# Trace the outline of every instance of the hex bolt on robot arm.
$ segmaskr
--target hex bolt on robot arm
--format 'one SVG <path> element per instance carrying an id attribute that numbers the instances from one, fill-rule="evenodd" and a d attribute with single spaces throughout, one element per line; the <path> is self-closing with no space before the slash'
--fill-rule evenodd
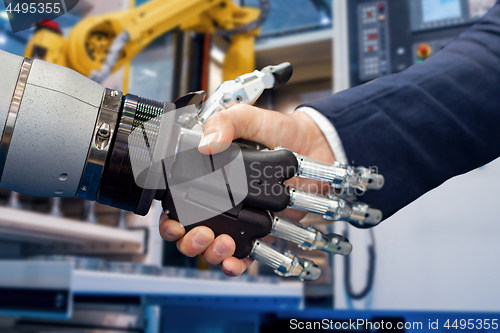
<path id="1" fill-rule="evenodd" d="M 356 226 L 367 227 L 377 225 L 382 219 L 382 213 L 364 203 L 334 194 L 347 189 L 376 190 L 383 186 L 383 177 L 365 168 L 357 168 L 340 163 L 325 164 L 280 147 L 270 150 L 251 143 L 237 142 L 224 152 L 211 156 L 202 155 L 196 148 L 201 138 L 206 120 L 216 112 L 239 103 L 253 104 L 265 89 L 277 88 L 285 84 L 293 73 L 289 63 L 264 68 L 223 83 L 204 104 L 205 92 L 190 93 L 171 103 L 161 103 L 108 89 L 69 69 L 42 61 L 23 58 L 0 51 L 0 59 L 3 63 L 0 102 L 0 116 L 5 115 L 6 122 L 0 121 L 0 187 L 29 195 L 46 196 L 76 196 L 143 215 L 147 213 L 154 199 L 161 200 L 164 208 L 173 219 L 181 217 L 175 201 L 173 175 L 189 180 L 196 179 L 198 171 L 190 167 L 206 162 L 214 170 L 220 155 L 232 161 L 236 155 L 241 156 L 244 167 L 246 192 L 237 201 L 238 191 L 229 187 L 230 168 L 224 168 L 226 182 L 219 188 L 215 184 L 209 193 L 232 191 L 232 208 L 213 212 L 199 222 L 184 225 L 188 231 L 201 224 L 212 229 L 215 235 L 228 234 L 236 241 L 236 258 L 250 257 L 274 268 L 276 273 L 283 276 L 296 276 L 302 280 L 316 280 L 322 272 L 313 262 L 288 252 L 282 253 L 261 239 L 268 234 L 295 243 L 304 250 L 320 250 L 328 253 L 346 255 L 350 253 L 352 246 L 345 237 L 334 234 L 324 234 L 311 226 L 305 229 L 274 214 L 288 207 L 321 215 L 327 221 L 346 221 Z M 306 178 L 329 183 L 331 191 L 328 195 L 316 195 L 285 185 L 284 181 L 293 177 Z M 265 168 L 287 170 L 268 177 L 258 178 Z M 195 192 L 186 192 L 181 200 L 200 204 Z M 282 191 L 258 191 L 259 186 L 275 186 Z M 163 150 L 161 164 L 153 163 L 159 150 Z M 185 147 L 194 148 L 195 154 L 183 154 Z M 137 171 L 137 163 L 146 167 Z"/>

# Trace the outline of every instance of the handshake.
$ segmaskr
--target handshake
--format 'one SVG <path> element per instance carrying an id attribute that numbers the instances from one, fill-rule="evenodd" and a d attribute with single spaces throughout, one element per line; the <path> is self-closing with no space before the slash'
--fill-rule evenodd
<path id="1" fill-rule="evenodd" d="M 384 185 L 384 178 L 367 168 L 358 168 L 337 162 L 328 141 L 314 120 L 303 111 L 287 115 L 250 106 L 266 88 L 276 88 L 286 83 L 291 75 L 291 64 L 286 63 L 240 76 L 236 80 L 224 82 L 204 104 L 204 93 L 193 93 L 183 97 L 175 102 L 177 108 L 190 105 L 196 107 L 196 112 L 175 115 L 180 128 L 174 163 L 168 171 L 168 194 L 162 200 L 164 212 L 160 218 L 160 234 L 166 241 L 176 241 L 180 252 L 191 257 L 201 254 L 206 262 L 213 265 L 221 264 L 225 275 L 234 276 L 243 273 L 253 260 L 269 265 L 281 276 L 296 276 L 302 280 L 317 280 L 322 271 L 311 261 L 288 252 L 282 253 L 270 244 L 276 237 L 295 243 L 304 250 L 319 250 L 333 254 L 348 255 L 353 247 L 345 237 L 335 234 L 324 234 L 311 226 L 304 228 L 297 223 L 308 212 L 319 214 L 327 221 L 347 221 L 355 226 L 365 228 L 377 225 L 382 219 L 382 212 L 356 200 L 358 195 L 368 190 L 378 190 Z"/>

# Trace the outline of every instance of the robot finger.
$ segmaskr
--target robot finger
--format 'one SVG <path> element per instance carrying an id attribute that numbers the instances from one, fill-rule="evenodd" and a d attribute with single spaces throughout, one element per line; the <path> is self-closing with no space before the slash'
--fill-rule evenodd
<path id="1" fill-rule="evenodd" d="M 322 181 L 330 183 L 334 188 L 342 190 L 348 188 L 357 189 L 361 191 L 372 190 L 378 190 L 382 188 L 384 184 L 384 177 L 372 169 L 361 167 L 356 168 L 336 161 L 332 164 L 325 163 L 317 161 L 305 156 L 294 153 L 298 162 L 297 177 Z"/>
<path id="2" fill-rule="evenodd" d="M 295 276 L 299 278 L 300 280 L 313 281 L 317 280 L 321 275 L 321 269 L 311 260 L 299 257 L 288 251 L 282 253 L 277 249 L 260 239 L 254 242 L 253 248 L 250 257 L 259 262 L 267 265 L 273 268 L 276 274 L 286 277 Z"/>
<path id="3" fill-rule="evenodd" d="M 301 190 L 292 188 L 290 191 L 290 200 L 289 207 L 295 209 L 322 215 L 325 220 L 332 221 L 337 221 L 341 220 L 350 222 L 356 226 L 363 227 L 372 227 L 378 225 L 382 219 L 382 213 L 380 210 L 373 208 L 366 204 L 361 202 L 350 202 L 332 195 L 325 196 L 312 194 Z"/>
<path id="4" fill-rule="evenodd" d="M 345 237 L 333 233 L 325 234 L 311 226 L 304 228 L 281 217 L 274 216 L 273 227 L 270 234 L 276 237 L 298 244 L 298 246 L 304 250 L 319 250 L 327 253 L 334 254 L 347 255 L 352 251 L 352 246 Z"/>

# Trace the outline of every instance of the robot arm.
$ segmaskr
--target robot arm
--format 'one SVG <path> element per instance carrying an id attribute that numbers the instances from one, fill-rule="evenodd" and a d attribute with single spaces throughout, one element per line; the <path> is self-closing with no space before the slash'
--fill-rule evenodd
<path id="1" fill-rule="evenodd" d="M 189 230 L 201 224 L 210 227 L 216 235 L 229 234 L 236 242 L 235 257 L 242 258 L 249 256 L 274 268 L 278 274 L 312 281 L 320 276 L 320 270 L 311 261 L 297 257 L 291 253 L 282 253 L 260 239 L 269 234 L 295 243 L 302 248 L 346 255 L 353 248 L 343 236 L 332 234 L 325 235 L 312 227 L 305 229 L 274 214 L 288 207 L 322 215 L 328 221 L 343 220 L 363 228 L 377 225 L 382 220 L 382 212 L 346 196 L 344 192 L 378 189 L 383 186 L 383 177 L 363 168 L 355 168 L 341 163 L 329 164 L 321 163 L 282 148 L 258 149 L 258 144 L 233 143 L 225 152 L 211 156 L 202 155 L 197 148 L 202 136 L 204 123 L 212 114 L 237 103 L 253 103 L 265 89 L 279 87 L 287 82 L 292 72 L 290 64 L 271 66 L 223 83 L 215 93 L 203 104 L 204 93 L 194 93 L 179 99 L 174 103 L 162 103 L 108 89 L 69 69 L 39 60 L 25 59 L 0 51 L 0 59 L 3 65 L 0 92 L 0 119 L 0 187 L 31 195 L 61 197 L 76 196 L 143 215 L 147 213 L 154 199 L 160 200 L 171 218 L 177 219 Z M 330 183 L 331 192 L 326 196 L 311 194 L 283 183 L 294 176 Z"/>
<path id="2" fill-rule="evenodd" d="M 122 67 L 158 37 L 176 28 L 202 33 L 223 34 L 229 38 L 230 46 L 223 65 L 223 74 L 225 80 L 253 70 L 255 66 L 254 47 L 254 38 L 259 32 L 259 28 L 267 16 L 270 7 L 269 0 L 259 0 L 260 9 L 249 7 L 240 7 L 230 0 L 153 0 L 135 8 L 86 18 L 74 27 L 66 40 L 56 26 L 47 22 L 36 30 L 25 51 L 25 57 L 37 58 L 71 68 L 88 77 L 92 77 L 97 82 L 101 82 L 112 72 Z"/>

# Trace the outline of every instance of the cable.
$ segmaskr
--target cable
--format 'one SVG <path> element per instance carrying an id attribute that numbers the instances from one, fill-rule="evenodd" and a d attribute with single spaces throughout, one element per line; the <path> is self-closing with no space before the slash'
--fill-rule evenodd
<path id="1" fill-rule="evenodd" d="M 373 288 L 374 279 L 375 271 L 376 255 L 375 250 L 375 240 L 374 233 L 372 229 L 369 230 L 370 233 L 371 243 L 368 247 L 368 256 L 369 254 L 368 264 L 367 281 L 365 287 L 358 293 L 354 292 L 351 283 L 351 274 L 350 255 L 346 256 L 344 260 L 344 282 L 346 291 L 348 295 L 351 299 L 358 300 L 365 298 Z M 346 228 L 344 237 L 349 238 L 348 233 L 348 228 Z"/>

